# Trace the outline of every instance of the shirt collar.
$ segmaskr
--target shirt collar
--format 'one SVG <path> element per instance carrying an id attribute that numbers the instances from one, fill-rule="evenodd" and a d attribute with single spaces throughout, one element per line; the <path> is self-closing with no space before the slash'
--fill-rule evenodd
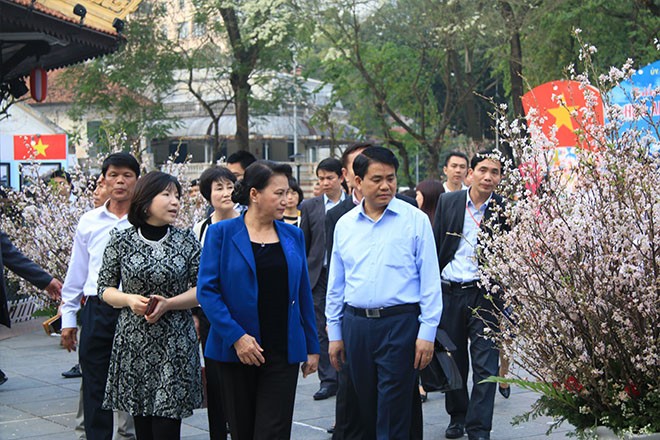
<path id="1" fill-rule="evenodd" d="M 339 199 L 336 203 L 331 201 L 327 195 L 323 193 L 323 197 L 324 205 L 326 205 L 329 203 L 331 203 L 335 205 L 340 203 L 341 202 L 345 199 L 345 194 L 343 190 L 342 190 L 340 194 L 340 198 Z"/>
<path id="2" fill-rule="evenodd" d="M 394 196 L 385 209 L 385 210 L 380 218 L 382 218 L 388 211 L 396 215 L 400 214 L 402 211 L 402 207 L 401 203 L 406 203 L 399 200 Z M 363 197 L 362 201 L 357 205 L 361 215 L 371 220 L 364 210 L 365 197 Z"/>
<path id="3" fill-rule="evenodd" d="M 479 212 L 484 213 L 491 200 L 493 196 L 493 195 L 492 191 L 487 200 L 483 203 L 479 209 Z M 476 205 L 472 202 L 470 195 L 470 188 L 472 187 L 468 187 L 467 192 L 467 199 L 466 206 L 471 208 L 476 209 Z"/>

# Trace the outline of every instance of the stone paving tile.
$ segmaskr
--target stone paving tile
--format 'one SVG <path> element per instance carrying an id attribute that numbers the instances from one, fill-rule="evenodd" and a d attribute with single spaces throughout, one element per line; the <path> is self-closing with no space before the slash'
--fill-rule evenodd
<path id="1" fill-rule="evenodd" d="M 75 412 L 77 408 L 80 379 L 64 379 L 61 375 L 77 362 L 77 353 L 69 353 L 59 347 L 57 339 L 46 336 L 42 331 L 37 330 L 3 339 L 3 330 L 0 328 L 0 366 L 8 375 L 9 381 L 0 387 L 0 439 L 27 439 L 76 440 L 73 431 Z M 496 394 L 492 440 L 545 439 L 564 439 L 570 427 L 564 426 L 546 438 L 549 420 L 543 418 L 516 426 L 511 426 L 511 418 L 526 411 L 536 399 L 535 394 L 514 387 L 508 401 Z M 292 440 L 331 439 L 326 429 L 334 423 L 335 398 L 315 402 L 312 397 L 319 387 L 318 377 L 313 375 L 305 379 L 299 377 L 294 412 L 294 423 L 292 429 Z M 430 392 L 428 401 L 423 405 L 424 417 L 424 435 L 426 440 L 444 439 L 444 431 L 450 419 L 444 409 L 444 394 Z M 188 440 L 208 439 L 207 409 L 200 409 L 182 422 L 182 438 Z"/>

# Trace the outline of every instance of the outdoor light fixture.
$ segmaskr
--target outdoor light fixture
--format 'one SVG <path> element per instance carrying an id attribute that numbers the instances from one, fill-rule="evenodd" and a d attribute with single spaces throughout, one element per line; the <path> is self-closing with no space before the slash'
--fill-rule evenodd
<path id="1" fill-rule="evenodd" d="M 10 81 L 8 85 L 9 92 L 15 99 L 19 99 L 21 96 L 25 95 L 28 91 L 25 81 L 21 78 L 17 78 Z"/>
<path id="2" fill-rule="evenodd" d="M 112 23 L 113 29 L 114 27 L 118 34 L 121 34 L 125 26 L 125 22 L 122 19 L 116 18 L 115 17 Z"/>
<path id="3" fill-rule="evenodd" d="M 82 5 L 78 3 L 74 6 L 73 13 L 78 16 L 80 17 L 80 25 L 82 25 L 87 12 L 86 8 Z"/>

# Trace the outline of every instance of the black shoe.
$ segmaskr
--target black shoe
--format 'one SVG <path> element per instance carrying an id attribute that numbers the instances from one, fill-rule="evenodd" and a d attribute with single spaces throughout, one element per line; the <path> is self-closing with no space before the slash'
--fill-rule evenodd
<path id="1" fill-rule="evenodd" d="M 7 377 L 1 369 L 0 371 L 0 385 L 4 384 L 8 379 Z"/>
<path id="2" fill-rule="evenodd" d="M 420 398 L 422 403 L 425 403 L 428 399 L 428 395 L 425 391 L 425 393 L 420 393 Z"/>
<path id="3" fill-rule="evenodd" d="M 333 389 L 326 387 L 321 387 L 313 396 L 314 401 L 315 400 L 324 400 L 328 398 L 336 395 L 336 389 L 337 388 Z"/>
<path id="4" fill-rule="evenodd" d="M 469 440 L 490 440 L 490 437 L 482 436 L 477 437 L 469 438 Z"/>
<path id="5" fill-rule="evenodd" d="M 456 439 L 464 437 L 465 428 L 464 424 L 458 423 L 450 423 L 445 432 L 445 438 L 452 439 Z"/>
<path id="6" fill-rule="evenodd" d="M 498 389 L 500 394 L 506 399 L 508 399 L 510 396 L 510 386 L 505 388 L 502 387 L 498 385 Z"/>
<path id="7" fill-rule="evenodd" d="M 69 371 L 64 372 L 60 374 L 65 378 L 77 378 L 82 376 L 79 364 L 75 364 Z"/>
<path id="8" fill-rule="evenodd" d="M 326 429 L 327 433 L 332 434 L 334 434 L 335 430 L 335 425 L 333 425 Z"/>

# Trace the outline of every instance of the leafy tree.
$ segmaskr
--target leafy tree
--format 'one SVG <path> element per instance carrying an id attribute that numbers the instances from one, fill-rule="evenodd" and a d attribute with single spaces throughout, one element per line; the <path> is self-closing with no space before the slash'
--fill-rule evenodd
<path id="1" fill-rule="evenodd" d="M 438 177 L 440 153 L 446 149 L 448 136 L 459 130 L 478 141 L 482 141 L 484 128 L 479 116 L 481 110 L 474 94 L 475 90 L 483 90 L 490 74 L 491 59 L 486 49 L 489 45 L 489 37 L 480 24 L 479 18 L 483 13 L 480 3 L 470 3 L 418 0 L 406 0 L 377 4 L 368 1 L 348 0 L 323 1 L 309 0 L 301 3 L 317 33 L 317 41 L 327 45 L 325 60 L 334 66 L 327 70 L 331 75 L 329 80 L 337 85 L 339 91 L 350 91 L 359 96 L 354 103 L 364 110 L 363 120 L 368 123 L 367 135 L 376 133 L 397 150 L 402 160 L 402 172 L 407 183 L 413 182 L 410 172 L 410 150 L 424 152 L 430 177 Z M 362 98 L 370 104 L 366 109 L 363 103 Z"/>
<path id="2" fill-rule="evenodd" d="M 292 43 L 295 31 L 296 14 L 291 2 L 284 0 L 199 0 L 195 2 L 200 21 L 212 24 L 214 29 L 225 31 L 231 57 L 229 78 L 233 93 L 236 118 L 236 139 L 240 150 L 249 150 L 249 129 L 248 122 L 252 84 L 255 72 L 266 70 L 279 70 L 291 64 L 291 52 L 289 48 Z M 222 19 L 222 24 L 217 20 L 218 14 Z"/>

